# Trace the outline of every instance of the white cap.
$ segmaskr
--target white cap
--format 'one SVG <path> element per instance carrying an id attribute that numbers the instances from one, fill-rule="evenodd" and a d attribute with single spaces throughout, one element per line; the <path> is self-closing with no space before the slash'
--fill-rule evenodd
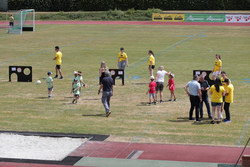
<path id="1" fill-rule="evenodd" d="M 154 79 L 154 76 L 150 76 L 150 79 Z"/>
<path id="2" fill-rule="evenodd" d="M 174 74 L 173 73 L 169 74 L 173 77 L 174 77 Z"/>
<path id="3" fill-rule="evenodd" d="M 78 72 L 76 71 L 74 71 L 74 74 L 78 74 Z"/>

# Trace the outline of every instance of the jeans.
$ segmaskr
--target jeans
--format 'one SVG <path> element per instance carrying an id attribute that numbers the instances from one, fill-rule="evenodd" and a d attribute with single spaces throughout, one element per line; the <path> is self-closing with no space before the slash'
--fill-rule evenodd
<path id="1" fill-rule="evenodd" d="M 199 96 L 194 96 L 190 95 L 190 99 L 191 105 L 189 113 L 189 118 L 191 121 L 193 114 L 194 107 L 196 111 L 195 114 L 196 112 L 196 121 L 200 120 L 199 119 L 199 117 L 200 107 L 199 109 L 200 105 L 200 100 Z"/>
<path id="2" fill-rule="evenodd" d="M 125 69 L 126 65 L 126 60 L 122 60 L 122 61 L 118 63 L 118 68 L 121 69 Z"/>
<path id="3" fill-rule="evenodd" d="M 206 99 L 202 99 L 202 102 L 200 104 L 200 117 L 203 118 L 203 103 L 204 101 L 207 109 L 208 117 L 211 117 L 211 114 L 209 101 L 208 96 Z"/>
<path id="4" fill-rule="evenodd" d="M 106 113 L 108 113 L 110 109 L 110 99 L 112 95 L 112 91 L 103 91 L 102 96 L 102 102 L 105 109 Z"/>
<path id="5" fill-rule="evenodd" d="M 224 108 L 226 116 L 226 119 L 229 120 L 230 120 L 230 110 L 229 112 L 230 103 L 225 102 L 224 104 Z"/>

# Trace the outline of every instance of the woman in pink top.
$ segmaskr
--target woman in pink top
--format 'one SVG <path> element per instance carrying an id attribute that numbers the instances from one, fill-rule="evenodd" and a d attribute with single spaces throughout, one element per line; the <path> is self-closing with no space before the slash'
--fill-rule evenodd
<path id="1" fill-rule="evenodd" d="M 174 101 L 176 101 L 175 93 L 174 92 L 175 88 L 174 79 L 173 81 L 174 76 L 175 75 L 171 73 L 168 77 L 169 77 L 168 85 L 166 85 L 170 87 L 169 88 L 171 95 L 171 99 L 170 97 L 169 101 L 172 101 L 172 95 L 174 97 Z"/>

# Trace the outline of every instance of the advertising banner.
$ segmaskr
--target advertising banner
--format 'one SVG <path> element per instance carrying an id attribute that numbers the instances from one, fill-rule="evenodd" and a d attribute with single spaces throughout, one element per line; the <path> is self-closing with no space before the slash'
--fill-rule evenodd
<path id="1" fill-rule="evenodd" d="M 235 15 L 227 14 L 226 17 L 226 22 L 237 23 L 250 23 L 250 15 Z"/>
<path id="2" fill-rule="evenodd" d="M 185 14 L 185 22 L 225 22 L 225 14 Z"/>
<path id="3" fill-rule="evenodd" d="M 183 14 L 164 14 L 155 13 L 152 15 L 152 19 L 153 21 L 157 21 L 172 22 L 183 22 L 185 18 L 185 15 Z"/>

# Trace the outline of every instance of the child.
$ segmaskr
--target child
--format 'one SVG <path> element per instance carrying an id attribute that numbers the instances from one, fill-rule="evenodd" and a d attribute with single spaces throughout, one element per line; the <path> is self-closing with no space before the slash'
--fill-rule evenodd
<path id="1" fill-rule="evenodd" d="M 214 67 L 212 71 L 213 72 L 212 75 L 212 79 L 215 80 L 218 76 L 219 78 L 220 73 L 221 75 L 222 65 L 221 56 L 218 54 L 217 53 L 215 57 L 216 57 L 214 64 Z"/>
<path id="2" fill-rule="evenodd" d="M 73 103 L 77 104 L 77 100 L 79 99 L 80 90 L 79 92 L 80 85 L 81 84 L 79 84 L 77 79 L 74 79 L 74 82 L 71 93 L 75 94 L 74 95 L 74 98 L 72 102 Z"/>
<path id="3" fill-rule="evenodd" d="M 103 62 L 102 60 L 101 65 L 99 71 L 99 85 L 101 85 L 101 83 L 102 79 L 105 77 L 105 73 L 104 75 L 105 71 L 109 71 L 109 70 L 104 60 Z"/>
<path id="4" fill-rule="evenodd" d="M 84 85 L 85 89 L 87 85 L 83 82 L 82 72 L 80 71 L 78 71 L 78 74 L 76 78 L 78 81 L 78 82 L 80 85 L 79 91 L 81 92 L 81 87 L 83 87 Z"/>
<path id="5" fill-rule="evenodd" d="M 48 77 L 46 79 L 47 84 L 48 88 L 48 98 L 52 98 L 53 84 L 53 80 L 51 76 L 52 73 L 50 72 L 47 73 Z"/>
<path id="6" fill-rule="evenodd" d="M 174 92 L 175 88 L 174 79 L 173 81 L 174 75 L 172 72 L 168 77 L 169 77 L 168 85 L 166 85 L 170 87 L 169 88 L 171 95 L 171 99 L 170 97 L 169 101 L 172 101 L 172 95 L 174 97 L 174 101 L 176 101 L 175 93 Z"/>
<path id="7" fill-rule="evenodd" d="M 154 83 L 154 76 L 151 76 L 150 78 L 151 82 L 149 84 L 149 88 L 147 92 L 145 93 L 148 94 L 149 92 L 149 104 L 151 104 L 152 100 L 153 97 L 153 103 L 156 104 L 155 93 L 156 92 L 155 89 L 157 85 L 155 81 Z"/>

